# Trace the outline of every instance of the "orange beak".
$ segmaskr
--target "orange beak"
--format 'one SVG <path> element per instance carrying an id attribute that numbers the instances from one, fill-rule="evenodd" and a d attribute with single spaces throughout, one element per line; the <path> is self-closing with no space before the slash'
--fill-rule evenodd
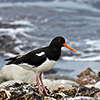
<path id="1" fill-rule="evenodd" d="M 79 52 L 77 51 L 65 43 L 62 45 L 73 51 L 77 53 Z"/>

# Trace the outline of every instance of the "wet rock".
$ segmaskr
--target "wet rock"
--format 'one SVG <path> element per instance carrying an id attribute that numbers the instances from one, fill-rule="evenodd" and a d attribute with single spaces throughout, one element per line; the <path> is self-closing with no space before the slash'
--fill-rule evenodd
<path id="1" fill-rule="evenodd" d="M 83 76 L 75 80 L 75 82 L 76 82 L 81 85 L 93 84 L 97 83 L 99 79 L 98 78 L 96 75 L 85 75 L 87 76 Z"/>
<path id="2" fill-rule="evenodd" d="M 14 48 L 19 45 L 19 43 L 15 43 L 16 40 L 14 38 L 13 39 L 11 35 L 9 35 L 5 34 L 7 35 L 3 34 L 0 36 L 0 50 L 1 48 L 0 54 L 5 55 L 5 51 L 7 53 L 8 52 L 12 52 L 10 53 L 17 54 L 18 56 L 19 52 L 17 52 Z M 9 41 L 9 42 L 8 43 L 8 41 Z M 4 45 L 3 46 L 3 44 L 4 44 Z"/>

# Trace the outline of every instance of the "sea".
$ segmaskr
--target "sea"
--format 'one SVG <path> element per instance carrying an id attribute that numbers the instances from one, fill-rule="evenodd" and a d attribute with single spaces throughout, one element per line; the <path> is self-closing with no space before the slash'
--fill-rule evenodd
<path id="1" fill-rule="evenodd" d="M 62 36 L 66 39 L 66 43 L 78 51 L 78 54 L 75 53 L 63 47 L 61 56 L 58 62 L 54 68 L 55 69 L 56 69 L 58 74 L 62 74 L 71 76 L 72 77 L 77 78 L 77 74 L 78 74 L 83 71 L 88 67 L 92 68 L 94 70 L 100 70 L 100 0 L 0 0 L 0 70 L 7 62 L 4 61 L 5 58 L 13 57 L 17 55 L 22 55 L 27 53 L 38 48 L 47 46 L 55 36 Z"/>

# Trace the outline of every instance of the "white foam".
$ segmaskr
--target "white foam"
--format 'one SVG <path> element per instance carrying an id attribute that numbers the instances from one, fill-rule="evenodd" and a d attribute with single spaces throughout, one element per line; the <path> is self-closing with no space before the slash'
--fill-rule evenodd
<path id="1" fill-rule="evenodd" d="M 84 40 L 86 45 L 88 45 L 90 47 L 85 50 L 87 51 L 96 51 L 96 50 L 100 51 L 100 40 L 99 39 L 95 40 L 85 39 L 87 40 Z"/>
<path id="2" fill-rule="evenodd" d="M 91 61 L 89 62 L 96 61 L 100 61 L 100 55 L 98 56 L 85 58 L 83 58 L 79 57 L 81 58 L 73 57 L 69 57 L 65 56 L 61 58 L 64 60 L 69 61 Z"/>
<path id="3" fill-rule="evenodd" d="M 20 35 L 22 38 L 22 36 L 26 38 L 31 38 L 33 37 L 25 32 L 30 32 L 34 30 L 34 27 L 33 29 L 28 27 L 25 28 L 18 28 L 14 29 L 10 28 L 0 28 L 0 33 L 3 33 L 1 34 L 0 35 L 0 36 L 4 35 L 8 35 L 9 36 L 14 40 L 17 40 L 14 42 L 18 43 L 22 43 L 20 39 L 16 37 L 18 36 L 16 35 Z"/>
<path id="4" fill-rule="evenodd" d="M 12 34 L 13 36 L 15 32 L 15 34 L 23 33 L 24 34 L 24 32 L 30 32 L 30 31 L 33 31 L 33 29 L 32 28 L 26 27 L 26 28 L 16 28 L 16 29 L 13 29 L 13 28 L 0 28 L 0 32 L 6 33 L 6 34 L 10 34 L 10 35 Z M 13 33 L 13 34 L 12 33 Z"/>
<path id="5" fill-rule="evenodd" d="M 15 44 L 21 44 L 23 42 L 19 39 L 18 38 L 15 42 Z"/>
<path id="6" fill-rule="evenodd" d="M 15 51 L 20 53 L 20 55 L 24 55 L 22 54 L 26 53 L 19 48 L 24 47 L 21 45 L 18 46 L 14 48 Z"/>
<path id="7" fill-rule="evenodd" d="M 2 20 L 1 16 L 0 18 L 0 22 Z"/>
<path id="8" fill-rule="evenodd" d="M 24 25 L 33 26 L 33 24 L 26 20 L 18 20 L 11 22 L 8 24 L 20 25 Z"/>
<path id="9" fill-rule="evenodd" d="M 13 57 L 17 56 L 16 55 L 12 53 L 4 53 L 4 56 Z"/>
<path id="10" fill-rule="evenodd" d="M 84 40 L 87 45 L 91 45 L 96 44 L 94 46 L 98 44 L 100 44 L 100 40 L 98 39 L 99 40 L 94 40 L 86 39 Z"/>

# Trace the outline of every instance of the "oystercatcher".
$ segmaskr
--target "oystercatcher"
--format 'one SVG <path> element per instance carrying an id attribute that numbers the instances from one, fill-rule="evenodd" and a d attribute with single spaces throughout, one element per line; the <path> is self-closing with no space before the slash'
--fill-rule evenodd
<path id="1" fill-rule="evenodd" d="M 35 50 L 32 51 L 24 55 L 18 56 L 11 58 L 5 59 L 5 61 L 10 60 L 7 64 L 7 65 L 12 64 L 16 64 L 24 68 L 25 69 L 34 71 L 36 74 L 36 80 L 39 91 L 42 95 L 44 95 L 43 90 L 44 90 L 46 95 L 49 95 L 46 90 L 43 84 L 41 76 L 43 71 L 44 72 L 47 71 L 53 68 L 57 62 L 61 54 L 61 47 L 64 47 L 62 46 L 66 47 L 75 52 L 78 53 L 78 52 L 69 46 L 65 43 L 65 39 L 63 37 L 59 36 L 57 37 L 55 37 L 51 42 L 49 46 Z M 42 91 L 40 88 L 39 82 L 38 78 L 39 78 L 42 86 Z"/>

